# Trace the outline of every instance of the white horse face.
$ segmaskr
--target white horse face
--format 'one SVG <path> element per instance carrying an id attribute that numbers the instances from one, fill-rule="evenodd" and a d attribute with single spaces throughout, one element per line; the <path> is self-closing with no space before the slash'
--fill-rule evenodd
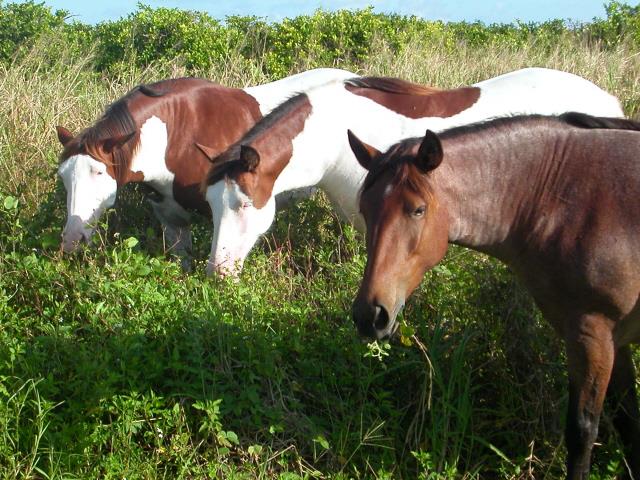
<path id="1" fill-rule="evenodd" d="M 62 240 L 63 252 L 74 252 L 82 241 L 88 242 L 95 230 L 97 222 L 104 211 L 112 206 L 116 200 L 117 184 L 115 179 L 110 176 L 104 163 L 98 161 L 87 155 L 81 154 L 72 156 L 63 162 L 58 169 L 58 173 L 64 184 L 67 194 L 67 221 L 63 231 Z"/>
<path id="2" fill-rule="evenodd" d="M 267 231 L 273 222 L 275 214 L 275 200 L 272 195 L 265 205 L 259 209 L 254 206 L 252 200 L 243 192 L 235 181 L 225 178 L 208 187 L 206 191 L 206 198 L 211 208 L 213 221 L 213 232 L 212 247 L 207 269 L 207 274 L 217 273 L 222 276 L 238 276 L 242 268 L 244 260 L 260 235 Z"/>

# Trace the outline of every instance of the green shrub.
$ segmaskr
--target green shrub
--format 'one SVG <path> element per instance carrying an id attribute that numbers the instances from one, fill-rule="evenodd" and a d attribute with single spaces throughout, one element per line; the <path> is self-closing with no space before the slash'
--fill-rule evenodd
<path id="1" fill-rule="evenodd" d="M 0 62 L 8 62 L 22 49 L 29 48 L 40 35 L 62 28 L 69 12 L 62 10 L 57 10 L 53 12 L 50 7 L 46 7 L 43 3 L 36 3 L 32 0 L 22 3 L 11 3 L 4 5 L 0 1 Z"/>
<path id="2" fill-rule="evenodd" d="M 208 68 L 225 55 L 228 46 L 226 40 L 226 29 L 216 20 L 205 13 L 166 8 L 153 9 L 140 4 L 139 10 L 122 20 L 104 22 L 96 26 L 94 35 L 99 44 L 97 56 L 97 69 L 103 69 L 120 62 L 134 61 L 138 65 L 145 65 L 167 58 L 181 58 L 188 68 Z"/>
<path id="3" fill-rule="evenodd" d="M 373 47 L 381 41 L 398 54 L 415 39 L 440 45 L 452 53 L 463 44 L 472 48 L 493 44 L 508 47 L 515 51 L 532 40 L 551 49 L 566 34 L 574 35 L 610 49 L 629 39 L 640 46 L 640 7 L 635 7 L 613 0 L 606 5 L 607 18 L 584 24 L 571 24 L 563 20 L 487 25 L 481 22 L 462 22 L 446 23 L 426 20 L 413 16 L 374 13 L 372 8 L 331 12 L 319 10 L 310 15 L 302 15 L 275 23 L 269 23 L 257 17 L 230 16 L 223 22 L 205 13 L 169 8 L 153 8 L 140 3 L 137 11 L 119 20 L 103 22 L 93 26 L 74 21 L 66 22 L 67 12 L 50 8 L 33 2 L 0 4 L 0 62 L 7 62 L 19 51 L 32 45 L 37 36 L 53 32 L 65 37 L 70 48 L 96 52 L 95 67 L 97 71 L 119 72 L 129 65 L 146 66 L 165 59 L 179 59 L 188 71 L 201 71 L 222 64 L 236 53 L 247 61 L 256 65 L 268 76 L 278 78 L 300 69 L 318 66 L 347 65 L 357 68 L 371 59 Z"/>

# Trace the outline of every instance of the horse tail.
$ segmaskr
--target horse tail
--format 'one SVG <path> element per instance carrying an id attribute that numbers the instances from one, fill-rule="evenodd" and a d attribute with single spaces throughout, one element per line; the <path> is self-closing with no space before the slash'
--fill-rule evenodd
<path id="1" fill-rule="evenodd" d="M 637 121 L 623 118 L 605 117 L 598 117 L 578 112 L 568 112 L 559 116 L 560 120 L 576 127 L 588 129 L 608 129 L 631 130 L 640 131 L 640 121 Z"/>
<path id="2" fill-rule="evenodd" d="M 147 85 L 139 85 L 137 88 L 141 93 L 147 96 L 152 97 L 159 97 L 165 95 L 166 92 L 157 90 Z"/>
<path id="3" fill-rule="evenodd" d="M 374 89 L 393 94 L 424 95 L 430 95 L 441 91 L 439 88 L 417 84 L 396 78 L 388 77 L 357 77 L 344 80 L 344 85 L 357 88 Z"/>

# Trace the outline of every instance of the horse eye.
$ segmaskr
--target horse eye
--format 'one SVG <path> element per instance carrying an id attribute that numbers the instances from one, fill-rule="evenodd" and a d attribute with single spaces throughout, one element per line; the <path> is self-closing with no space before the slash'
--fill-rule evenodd
<path id="1" fill-rule="evenodd" d="M 419 217 L 423 216 L 426 210 L 426 206 L 424 205 L 421 206 L 416 208 L 412 213 L 413 216 L 415 217 Z"/>

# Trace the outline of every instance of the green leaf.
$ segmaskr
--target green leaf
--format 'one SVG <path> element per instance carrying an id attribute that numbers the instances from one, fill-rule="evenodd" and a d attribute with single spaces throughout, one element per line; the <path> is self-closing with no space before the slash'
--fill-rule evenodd
<path id="1" fill-rule="evenodd" d="M 255 444 L 257 445 L 252 445 L 248 447 L 248 453 L 251 455 L 259 456 L 262 452 L 263 448 L 261 445 L 259 445 Z"/>
<path id="2" fill-rule="evenodd" d="M 4 198 L 3 205 L 6 210 L 12 210 L 18 207 L 18 200 L 14 197 L 10 196 L 8 196 Z"/>
<path id="3" fill-rule="evenodd" d="M 401 334 L 400 339 L 401 344 L 407 347 L 409 347 L 413 345 L 411 338 Z"/>
<path id="4" fill-rule="evenodd" d="M 152 269 L 149 265 L 145 264 L 143 264 L 138 267 L 136 272 L 138 276 L 143 277 L 148 275 L 151 273 Z"/>
<path id="5" fill-rule="evenodd" d="M 280 474 L 281 475 L 277 478 L 280 480 L 300 480 L 303 478 L 302 477 L 295 473 L 291 472 L 287 472 Z"/>
<path id="6" fill-rule="evenodd" d="M 237 435 L 235 432 L 231 431 L 227 431 L 225 434 L 227 440 L 232 443 L 237 445 L 238 443 L 239 445 L 239 440 Z"/>
<path id="7" fill-rule="evenodd" d="M 270 425 L 269 429 L 269 433 L 272 435 L 275 435 L 276 433 L 280 433 L 284 431 L 284 427 L 280 424 L 275 424 L 277 425 Z"/>
<path id="8" fill-rule="evenodd" d="M 403 323 L 403 324 L 400 325 L 400 334 L 404 336 L 410 337 L 415 334 L 415 329 L 411 326 L 407 325 Z"/>
<path id="9" fill-rule="evenodd" d="M 137 238 L 133 237 L 128 237 L 124 242 L 124 246 L 128 249 L 133 249 L 139 242 Z"/>
<path id="10" fill-rule="evenodd" d="M 329 443 L 323 435 L 318 435 L 312 440 L 317 443 L 318 443 L 326 450 L 328 450 L 330 447 Z"/>

